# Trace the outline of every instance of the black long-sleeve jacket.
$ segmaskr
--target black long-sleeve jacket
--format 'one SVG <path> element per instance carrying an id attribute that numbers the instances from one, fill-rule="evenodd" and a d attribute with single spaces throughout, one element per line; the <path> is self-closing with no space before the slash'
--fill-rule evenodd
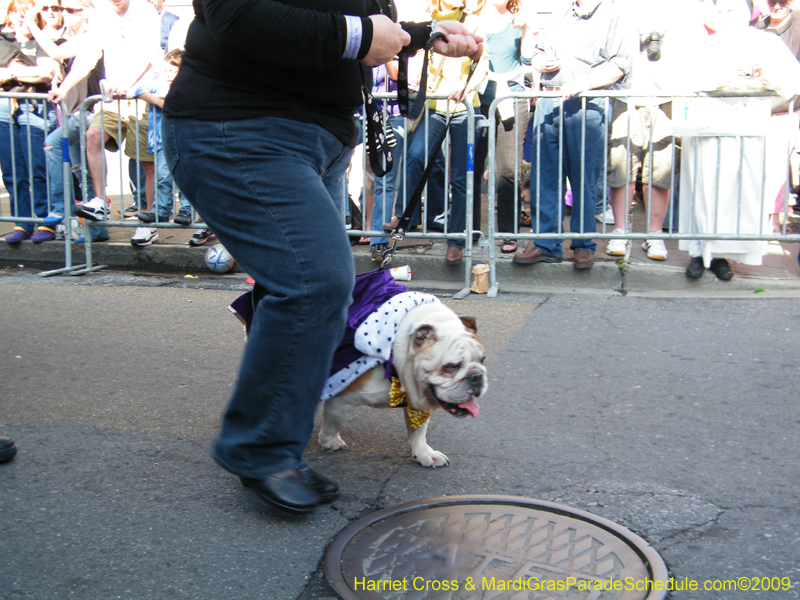
<path id="1" fill-rule="evenodd" d="M 372 27 L 368 15 L 389 12 L 389 0 L 203 0 L 194 0 L 195 19 L 189 27 L 182 65 L 165 102 L 164 111 L 169 117 L 220 120 L 275 116 L 319 124 L 348 145 L 355 145 L 356 131 L 353 115 L 361 104 L 362 69 L 368 69 L 356 60 L 342 58 L 347 36 L 345 15 L 362 17 L 363 33 L 360 57 L 366 54 L 372 39 Z M 404 28 L 412 35 L 411 52 L 418 50 L 429 39 L 427 24 L 404 24 Z M 371 74 L 367 71 L 366 82 L 372 82 Z"/>

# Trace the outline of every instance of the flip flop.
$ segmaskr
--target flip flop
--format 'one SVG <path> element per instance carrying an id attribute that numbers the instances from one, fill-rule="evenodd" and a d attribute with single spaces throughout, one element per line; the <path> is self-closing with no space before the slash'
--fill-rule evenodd
<path id="1" fill-rule="evenodd" d="M 510 240 L 504 240 L 501 249 L 501 253 L 507 254 L 510 253 L 515 253 L 517 250 L 517 245 L 516 241 Z"/>

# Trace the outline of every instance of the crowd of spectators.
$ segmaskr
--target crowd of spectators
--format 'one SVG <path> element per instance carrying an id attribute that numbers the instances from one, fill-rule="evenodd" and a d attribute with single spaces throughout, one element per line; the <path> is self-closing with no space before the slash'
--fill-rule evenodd
<path id="1" fill-rule="evenodd" d="M 181 207 L 173 221 L 188 227 L 195 217 L 190 205 L 174 186 L 160 147 L 160 107 L 181 62 L 182 44 L 188 25 L 177 26 L 181 19 L 165 9 L 162 0 L 63 0 L 54 0 L 48 5 L 30 0 L 12 0 L 8 7 L 0 48 L 3 67 L 0 71 L 4 91 L 49 93 L 49 101 L 3 99 L 0 103 L 0 156 L 5 187 L 10 194 L 12 216 L 25 219 L 33 217 L 45 221 L 34 230 L 32 222 L 20 220 L 4 241 L 14 244 L 30 239 L 36 244 L 56 239 L 58 227 L 68 213 L 83 217 L 93 241 L 109 240 L 107 227 L 98 225 L 110 217 L 103 152 L 122 149 L 129 159 L 129 178 L 134 201 L 123 212 L 123 218 L 141 221 L 130 240 L 133 246 L 147 246 L 158 238 L 157 229 L 147 225 L 171 221 L 176 194 L 180 199 Z M 60 124 L 67 119 L 69 155 L 72 176 L 65 179 Z M 80 109 L 86 98 L 103 94 L 103 101 L 90 107 L 85 117 L 86 140 L 80 139 Z M 189 242 L 196 246 L 215 238 L 209 230 L 198 230 Z M 85 141 L 87 170 L 81 173 L 81 141 Z"/>
<path id="2" fill-rule="evenodd" d="M 467 105 L 485 118 L 495 97 L 532 90 L 548 92 L 543 98 L 502 101 L 494 114 L 497 230 L 502 233 L 500 249 L 519 264 L 562 262 L 562 239 L 535 239 L 521 252 L 514 236 L 526 225 L 543 234 L 595 233 L 597 222 L 612 224 L 615 236 L 604 248 L 609 256 L 628 256 L 631 207 L 637 198 L 646 204 L 648 237 L 642 246 L 651 260 L 667 260 L 663 231 L 672 212 L 680 215 L 680 231 L 699 233 L 777 233 L 794 200 L 784 184 L 790 166 L 794 184 L 800 167 L 797 112 L 789 113 L 790 100 L 800 92 L 800 21 L 786 0 L 678 0 L 668 3 L 657 0 L 428 0 L 425 11 L 432 20 L 459 20 L 486 40 L 487 51 L 472 73 L 469 59 L 430 58 L 428 65 L 411 62 L 411 87 L 427 69 L 427 94 L 448 97 L 428 100 L 428 117 L 419 125 L 400 116 L 396 101 L 387 101 L 383 113 L 397 140 L 393 170 L 375 181 L 374 201 L 364 203 L 366 230 L 390 229 L 396 224 L 428 162 L 435 162 L 425 196 L 426 230 L 460 233 L 467 229 L 466 178 L 472 160 L 476 199 L 483 183 L 488 152 L 486 127 L 478 130 L 474 157 L 467 152 Z M 195 220 L 194 211 L 173 183 L 161 150 L 160 107 L 178 68 L 188 21 L 168 12 L 158 0 L 10 0 L 0 42 L 0 80 L 5 91 L 49 91 L 51 102 L 0 100 L 0 167 L 14 217 L 42 219 L 41 225 L 21 220 L 4 240 L 8 243 L 52 241 L 67 211 L 84 219 L 93 241 L 108 239 L 107 222 L 111 212 L 105 189 L 103 152 L 122 150 L 129 159 L 132 202 L 120 216 L 139 222 L 130 243 L 144 247 L 159 239 L 155 224 L 173 221 L 188 228 Z M 710 138 L 691 136 L 673 138 L 671 94 L 721 90 L 748 92 L 765 89 L 777 92 L 765 135 Z M 679 248 L 689 253 L 688 277 L 700 277 L 706 267 L 722 279 L 733 277 L 728 259 L 760 265 L 766 241 L 682 240 Z M 571 239 L 575 268 L 591 269 L 598 244 L 585 236 Z M 374 68 L 374 92 L 395 92 L 399 66 L 396 61 Z M 81 173 L 80 106 L 88 96 L 106 95 L 87 115 L 85 140 L 87 173 Z M 530 216 L 523 208 L 521 160 L 524 145 L 531 149 Z M 72 177 L 64 178 L 59 124 L 67 118 Z M 459 264 L 465 240 L 449 238 L 445 261 Z M 580 97 L 589 90 L 630 90 L 631 96 L 611 99 Z M 369 241 L 374 261 L 382 260 L 388 239 L 374 235 Z M 431 148 L 432 141 L 449 122 L 450 142 L 443 149 Z M 201 245 L 215 237 L 210 230 L 196 230 L 189 244 Z M 400 18 L 419 18 L 408 2 L 399 2 Z M 717 182 L 718 167 L 745 175 Z M 480 229 L 480 201 L 474 202 L 472 229 Z M 419 210 L 411 225 L 422 225 Z"/>
<path id="3" fill-rule="evenodd" d="M 465 99 L 485 115 L 494 95 L 533 89 L 552 93 L 531 103 L 507 101 L 496 112 L 496 186 L 497 231 L 502 233 L 501 252 L 514 253 L 515 263 L 561 262 L 561 239 L 537 239 L 519 253 L 512 235 L 528 224 L 538 233 L 594 233 L 598 222 L 613 225 L 614 238 L 604 248 L 609 256 L 627 256 L 630 251 L 631 213 L 634 202 L 644 202 L 647 216 L 646 231 L 655 235 L 642 244 L 649 260 L 667 260 L 663 231 L 737 235 L 779 233 L 781 217 L 791 213 L 794 199 L 782 185 L 789 165 L 796 185 L 800 154 L 793 149 L 798 129 L 796 114 L 788 114 L 789 100 L 800 91 L 799 77 L 800 21 L 791 11 L 790 0 L 765 0 L 758 6 L 747 0 L 680 0 L 666 4 L 657 0 L 565 0 L 561 2 L 510 1 L 466 2 L 430 2 L 429 16 L 468 19 L 486 40 L 489 71 L 472 79 L 469 90 L 477 90 L 479 100 Z M 775 91 L 770 130 L 748 137 L 673 138 L 672 95 L 719 90 L 747 93 L 763 90 Z M 427 231 L 464 232 L 460 214 L 466 175 L 458 153 L 465 143 L 453 136 L 447 159 L 450 190 L 443 190 L 443 151 L 426 159 L 435 164 L 426 195 Z M 700 277 L 706 267 L 723 280 L 732 276 L 728 259 L 759 265 L 768 243 L 712 240 L 681 242 L 680 249 L 689 253 L 688 277 Z M 765 164 L 769 178 L 762 188 L 755 179 L 716 189 L 716 172 L 740 172 L 739 162 L 725 150 L 719 163 L 708 153 L 701 157 L 698 175 L 687 161 L 696 145 L 731 143 L 745 150 L 748 165 Z M 421 125 L 416 132 L 403 132 L 408 148 L 406 170 L 397 162 L 395 218 L 385 229 L 395 226 L 409 198 L 403 183 L 414 188 L 434 134 L 420 135 Z M 520 205 L 521 174 L 518 159 L 521 142 L 533 149 L 530 194 L 533 223 Z M 429 61 L 427 93 L 456 94 L 460 85 L 450 83 L 439 58 Z M 592 268 L 597 243 L 577 237 L 571 240 L 575 268 Z M 465 104 L 430 100 L 431 122 L 448 112 L 456 127 Z M 476 199 L 486 158 L 485 133 L 477 141 L 474 166 Z M 580 91 L 631 91 L 632 97 L 581 99 Z M 450 239 L 445 261 L 457 263 L 459 240 Z M 476 201 L 474 228 L 479 229 L 480 203 Z M 539 11 L 545 4 L 554 11 L 543 20 Z M 415 216 L 412 225 L 421 225 L 421 217 Z M 605 128 L 611 132 L 606 147 Z"/>

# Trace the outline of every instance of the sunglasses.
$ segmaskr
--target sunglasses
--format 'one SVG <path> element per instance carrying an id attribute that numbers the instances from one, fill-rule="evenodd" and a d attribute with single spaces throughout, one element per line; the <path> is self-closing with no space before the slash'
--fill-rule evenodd
<path id="1" fill-rule="evenodd" d="M 784 7 L 790 4 L 791 0 L 767 0 L 767 4 L 771 7 L 777 5 L 781 5 L 779 6 Z"/>
<path id="2" fill-rule="evenodd" d="M 60 12 L 62 11 L 62 7 L 55 5 L 53 6 L 44 6 L 42 7 L 40 12 L 46 12 L 44 11 L 53 12 Z"/>
<path id="3" fill-rule="evenodd" d="M 65 12 L 71 15 L 83 13 L 83 9 L 79 8 L 76 8 L 62 7 Z"/>

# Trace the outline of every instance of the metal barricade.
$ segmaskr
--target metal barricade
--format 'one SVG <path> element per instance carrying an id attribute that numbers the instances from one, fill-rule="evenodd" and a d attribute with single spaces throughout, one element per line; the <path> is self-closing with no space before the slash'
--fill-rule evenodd
<path id="1" fill-rule="evenodd" d="M 507 238 L 522 240 L 551 240 L 572 239 L 609 240 L 614 239 L 637 240 L 655 239 L 668 240 L 719 240 L 800 242 L 800 234 L 787 233 L 786 227 L 791 184 L 789 165 L 791 146 L 786 148 L 785 156 L 786 170 L 782 208 L 778 214 L 782 215 L 782 230 L 780 234 L 764 233 L 766 215 L 773 213 L 773 208 L 766 212 L 776 199 L 765 197 L 765 186 L 762 182 L 759 210 L 760 220 L 756 233 L 745 232 L 746 226 L 739 217 L 733 230 L 720 229 L 720 183 L 723 178 L 723 166 L 718 159 L 716 166 L 715 222 L 712 232 L 699 232 L 694 221 L 694 209 L 691 214 L 691 224 L 688 231 L 676 231 L 673 225 L 676 204 L 675 191 L 679 182 L 677 149 L 680 138 L 672 132 L 672 163 L 670 179 L 669 224 L 666 232 L 632 232 L 630 226 L 631 203 L 630 190 L 630 164 L 626 168 L 626 191 L 625 214 L 629 216 L 622 233 L 609 232 L 604 221 L 600 231 L 583 231 L 583 217 L 580 231 L 564 231 L 564 199 L 563 176 L 558 179 L 557 202 L 557 231 L 544 233 L 541 229 L 541 136 L 535 134 L 530 187 L 531 233 L 519 231 L 519 207 L 514 203 L 514 231 L 497 231 L 495 213 L 497 208 L 496 127 L 489 126 L 488 174 L 488 202 L 489 220 L 487 236 L 489 251 L 489 296 L 494 297 L 498 292 L 496 240 Z M 584 153 L 586 138 L 586 116 L 587 100 L 602 97 L 604 105 L 604 151 L 602 175 L 602 211 L 608 207 L 608 177 L 611 116 L 610 103 L 613 98 L 640 100 L 652 97 L 673 100 L 681 98 L 760 98 L 772 96 L 770 92 L 746 94 L 736 93 L 720 93 L 654 96 L 650 94 L 637 96 L 634 90 L 620 91 L 598 91 L 584 92 L 578 96 L 582 104 L 581 154 Z M 561 98 L 560 92 L 533 92 L 498 96 L 489 107 L 489 123 L 494 124 L 500 103 L 508 99 Z M 741 181 L 745 150 L 743 139 L 748 136 L 722 133 L 715 137 L 718 141 L 718 158 L 722 153 L 721 137 L 738 139 L 739 161 L 734 170 Z M 646 223 L 650 223 L 653 173 L 653 167 L 643 170 L 650 196 L 646 204 Z M 564 126 L 558 132 L 558 172 L 564 174 Z M 627 160 L 631 160 L 631 121 L 635 111 L 628 110 L 626 149 Z M 519 198 L 519 175 L 522 158 L 515 149 L 515 198 Z M 586 182 L 582 163 L 580 182 L 581 190 L 580 199 L 587 186 L 597 186 L 600 182 Z M 742 185 L 738 185 L 738 214 L 748 199 L 742 196 Z M 648 148 L 649 156 L 653 154 L 653 129 L 656 123 L 651 121 Z M 535 109 L 533 131 L 542 126 L 541 113 Z M 587 207 L 583 201 L 577 207 L 573 205 L 572 210 L 595 211 L 596 207 Z M 767 155 L 766 141 L 761 173 L 766 173 Z M 693 154 L 695 174 L 697 170 L 699 152 Z M 698 191 L 693 187 L 691 197 L 693 203 L 698 197 Z M 564 106 L 562 101 L 559 108 L 563 124 Z M 623 261 L 627 261 L 630 254 L 630 243 Z M 522 136 L 525 132 L 517 131 L 515 135 Z M 704 132 L 698 136 L 708 137 Z M 692 181 L 696 186 L 697 176 Z M 789 115 L 794 111 L 791 105 Z"/>
<path id="2" fill-rule="evenodd" d="M 68 240 L 70 233 L 70 218 L 64 218 L 65 209 L 69 204 L 64 191 L 63 204 L 57 205 L 50 192 L 50 182 L 45 151 L 45 140 L 57 127 L 57 108 L 47 101 L 47 93 L 26 93 L 0 92 L 0 152 L 4 183 L 9 196 L 9 210 L 7 215 L 0 207 L 0 221 L 16 223 L 23 227 L 27 224 L 56 228 L 64 220 Z M 65 244 L 65 268 L 39 274 L 44 276 L 73 270 L 71 244 Z M 67 162 L 65 173 L 70 169 Z"/>
<path id="3" fill-rule="evenodd" d="M 142 216 L 141 198 L 146 196 L 148 187 L 141 177 L 142 158 L 138 142 L 140 134 L 141 118 L 136 118 L 133 133 L 136 139 L 135 174 L 135 183 L 136 193 L 131 192 L 130 196 L 125 191 L 124 164 L 127 158 L 122 149 L 123 131 L 123 113 L 129 112 L 138 116 L 141 112 L 139 103 L 146 104 L 138 99 L 118 99 L 111 101 L 112 107 L 116 103 L 116 111 L 105 111 L 102 107 L 98 113 L 100 117 L 100 131 L 105 133 L 105 121 L 108 113 L 115 113 L 117 133 L 120 177 L 118 207 L 121 220 L 103 220 L 90 223 L 87 219 L 85 226 L 85 248 L 86 264 L 84 268 L 72 272 L 71 275 L 79 275 L 105 268 L 105 265 L 93 265 L 91 237 L 88 233 L 91 225 L 98 227 L 125 227 L 129 228 L 148 227 L 160 229 L 184 229 L 189 226 L 162 220 L 159 215 L 158 206 L 158 173 L 156 167 L 158 156 L 163 150 L 155 149 L 153 165 L 153 200 L 154 222 L 125 221 L 125 212 L 129 196 L 135 204 L 139 195 L 138 217 Z M 91 107 L 103 100 L 102 95 L 88 97 L 82 104 L 79 111 L 81 160 L 81 188 L 84 201 L 94 198 L 97 188 L 93 193 L 89 191 L 86 138 L 87 130 L 87 116 Z M 105 199 L 108 173 L 106 161 L 106 151 L 101 152 L 102 192 Z M 178 205 L 176 197 L 177 192 L 173 182 L 171 208 L 173 217 Z M 191 214 L 191 227 L 207 228 L 206 223 L 194 222 L 196 216 L 193 208 Z M 133 111 L 122 111 L 122 102 L 134 104 Z"/>
<path id="4" fill-rule="evenodd" d="M 442 231 L 436 231 L 429 228 L 429 223 L 438 216 L 429 214 L 430 202 L 426 201 L 428 185 L 426 187 L 425 196 L 419 208 L 421 217 L 421 231 L 412 231 L 405 234 L 407 238 L 435 241 L 462 240 L 465 245 L 462 261 L 464 268 L 464 287 L 453 297 L 462 298 L 470 293 L 469 289 L 474 255 L 475 242 L 481 240 L 485 237 L 482 231 L 473 227 L 473 218 L 475 197 L 474 182 L 474 166 L 476 135 L 476 115 L 472 106 L 465 104 L 467 117 L 466 206 L 465 230 L 461 232 L 451 232 L 449 212 L 451 194 L 450 151 L 451 136 L 448 134 L 442 147 L 444 159 L 444 212 L 441 219 Z M 395 186 L 397 207 L 394 202 L 390 203 L 394 209 L 391 215 L 384 215 L 386 222 L 390 222 L 395 214 L 401 214 L 405 208 L 404 198 L 408 199 L 418 182 L 409 180 L 406 168 L 410 136 L 406 135 L 402 144 L 393 149 L 394 169 L 399 169 Z M 424 156 L 424 165 L 432 158 L 429 145 L 430 112 L 426 106 L 417 128 L 413 136 L 424 135 L 426 140 Z M 371 229 L 369 224 L 365 223 L 362 228 L 351 228 L 347 233 L 352 237 L 359 236 L 389 237 L 387 233 L 381 230 Z M 362 176 L 362 190 L 366 190 L 368 186 L 367 166 L 368 160 L 365 150 L 362 146 L 362 158 L 364 165 L 364 172 Z M 376 93 L 374 99 L 396 99 L 396 94 L 388 93 Z M 428 99 L 446 100 L 447 95 L 428 95 Z M 384 102 L 383 117 L 386 122 L 388 112 Z M 409 122 L 406 118 L 405 130 L 407 133 Z M 448 120 L 454 113 L 447 112 Z M 406 190 L 405 194 L 399 191 Z M 480 197 L 478 190 L 478 202 Z"/>

